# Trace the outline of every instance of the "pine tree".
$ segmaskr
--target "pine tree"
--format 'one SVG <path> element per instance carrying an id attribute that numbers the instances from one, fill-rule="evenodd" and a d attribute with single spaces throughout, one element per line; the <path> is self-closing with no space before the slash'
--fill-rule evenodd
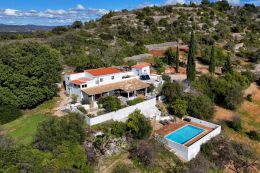
<path id="1" fill-rule="evenodd" d="M 229 73 L 227 72 L 231 73 L 233 71 L 231 61 L 230 54 L 229 52 L 225 63 L 222 69 L 222 73 Z"/>
<path id="2" fill-rule="evenodd" d="M 196 73 L 195 60 L 195 42 L 194 33 L 192 30 L 191 35 L 191 37 L 189 45 L 188 59 L 187 66 L 187 70 L 186 68 L 187 74 L 187 79 L 189 82 L 193 82 L 191 81 L 195 80 Z"/>
<path id="3" fill-rule="evenodd" d="M 177 41 L 177 45 L 176 58 L 175 62 L 176 64 L 176 71 L 178 74 L 179 70 L 179 50 L 178 43 Z"/>
<path id="4" fill-rule="evenodd" d="M 209 72 L 213 74 L 215 73 L 215 62 L 214 49 L 214 45 L 212 45 L 211 52 L 210 61 L 209 68 Z"/>

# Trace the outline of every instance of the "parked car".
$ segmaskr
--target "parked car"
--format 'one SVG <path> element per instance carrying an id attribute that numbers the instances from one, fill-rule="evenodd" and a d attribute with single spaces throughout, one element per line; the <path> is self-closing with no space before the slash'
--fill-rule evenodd
<path id="1" fill-rule="evenodd" d="M 140 78 L 140 80 L 150 80 L 150 76 L 148 75 L 141 75 Z"/>

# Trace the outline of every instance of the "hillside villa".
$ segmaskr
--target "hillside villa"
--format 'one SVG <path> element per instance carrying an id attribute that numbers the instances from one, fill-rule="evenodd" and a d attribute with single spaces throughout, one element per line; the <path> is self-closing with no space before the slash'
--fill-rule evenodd
<path id="1" fill-rule="evenodd" d="M 138 64 L 131 67 L 132 68 L 126 67 L 111 67 L 94 69 L 84 70 L 83 72 L 66 74 L 64 77 L 66 92 L 70 96 L 74 95 L 78 95 L 78 101 L 83 100 L 88 100 L 89 102 L 93 102 L 97 100 L 97 99 L 101 97 L 113 95 L 125 97 L 127 99 L 131 99 L 136 97 L 138 93 L 142 93 L 143 95 L 147 95 L 147 89 L 150 85 L 149 82 L 152 83 L 150 77 L 149 78 L 150 72 L 150 68 L 149 64 L 142 63 L 144 64 Z"/>
<path id="2" fill-rule="evenodd" d="M 131 67 L 112 67 L 84 70 L 84 72 L 67 74 L 64 76 L 66 91 L 69 96 L 78 95 L 78 101 L 84 100 L 88 100 L 88 105 L 78 103 L 70 105 L 70 110 L 78 113 L 84 116 L 87 124 L 91 126 L 108 121 L 126 121 L 129 115 L 137 109 L 141 111 L 145 117 L 151 120 L 155 120 L 157 122 L 164 121 L 168 121 L 167 125 L 164 125 L 158 129 L 154 129 L 154 138 L 164 144 L 169 150 L 177 155 L 184 161 L 188 161 L 196 157 L 200 150 L 201 145 L 217 135 L 221 132 L 221 127 L 218 125 L 188 116 L 184 119 L 178 122 L 172 121 L 174 116 L 163 116 L 157 106 L 157 100 L 154 94 L 148 92 L 148 87 L 152 84 L 156 87 L 164 83 L 160 75 L 150 75 L 150 66 L 147 64 L 138 64 Z M 110 112 L 104 112 L 100 113 L 100 108 L 97 104 L 97 100 L 102 97 L 111 96 L 111 95 L 116 96 L 122 101 L 128 101 L 137 98 L 139 94 L 145 97 L 144 101 L 134 105 L 130 105 L 124 104 L 125 106 L 118 110 Z M 83 113 L 78 107 L 83 107 L 87 109 L 88 114 Z"/>

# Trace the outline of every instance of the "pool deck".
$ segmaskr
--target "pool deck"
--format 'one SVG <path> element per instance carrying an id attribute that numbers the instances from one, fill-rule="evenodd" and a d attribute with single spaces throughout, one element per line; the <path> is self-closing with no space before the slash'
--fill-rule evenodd
<path id="1" fill-rule="evenodd" d="M 176 130 L 186 125 L 191 125 L 204 129 L 204 132 L 203 132 L 199 135 L 195 137 L 183 144 L 184 145 L 188 147 L 189 146 L 203 137 L 209 133 L 213 130 L 214 130 L 214 129 L 207 127 L 197 123 L 191 122 L 182 121 L 177 123 L 172 123 L 164 126 L 158 130 L 155 131 L 155 134 L 158 134 L 164 136 L 164 137 Z"/>

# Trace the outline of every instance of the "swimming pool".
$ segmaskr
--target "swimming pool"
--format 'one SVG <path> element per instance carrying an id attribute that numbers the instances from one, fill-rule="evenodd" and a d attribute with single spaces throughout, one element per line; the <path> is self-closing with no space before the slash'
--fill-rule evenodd
<path id="1" fill-rule="evenodd" d="M 201 128 L 199 128 L 191 125 L 187 125 L 183 127 L 175 131 L 174 131 L 168 135 L 167 134 L 166 139 L 176 142 L 180 144 L 184 144 L 185 143 L 191 139 L 197 136 L 203 132 L 205 130 Z"/>

